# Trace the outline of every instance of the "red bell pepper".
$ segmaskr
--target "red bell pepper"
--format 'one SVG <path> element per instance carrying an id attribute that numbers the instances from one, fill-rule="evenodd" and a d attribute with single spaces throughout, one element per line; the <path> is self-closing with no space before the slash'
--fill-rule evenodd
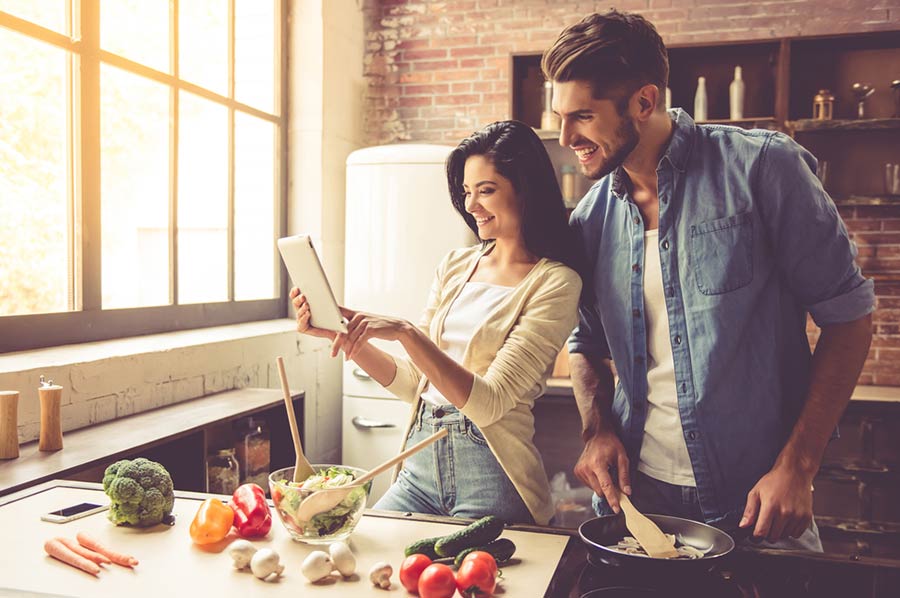
<path id="1" fill-rule="evenodd" d="M 271 529 L 272 519 L 263 489 L 254 483 L 248 483 L 238 487 L 235 491 L 229 504 L 234 512 L 234 526 L 237 532 L 241 537 L 250 538 L 265 536 Z"/>

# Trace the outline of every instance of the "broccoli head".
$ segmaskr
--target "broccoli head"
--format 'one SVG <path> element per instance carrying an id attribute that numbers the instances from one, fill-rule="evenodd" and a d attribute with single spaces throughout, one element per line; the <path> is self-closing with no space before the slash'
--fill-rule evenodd
<path id="1" fill-rule="evenodd" d="M 103 481 L 104 492 L 109 496 L 111 503 L 108 516 L 111 521 L 118 525 L 131 525 L 139 527 L 148 527 L 159 523 L 172 512 L 174 501 L 173 483 L 170 475 L 162 464 L 143 458 L 138 458 L 133 460 L 121 460 L 114 463 L 105 470 Z"/>

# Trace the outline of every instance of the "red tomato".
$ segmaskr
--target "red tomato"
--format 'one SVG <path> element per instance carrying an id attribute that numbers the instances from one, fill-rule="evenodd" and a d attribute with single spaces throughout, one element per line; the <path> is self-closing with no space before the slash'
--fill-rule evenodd
<path id="1" fill-rule="evenodd" d="M 496 575 L 495 571 L 491 569 L 490 565 L 482 560 L 476 560 L 464 560 L 459 569 L 456 576 L 457 587 L 461 596 L 465 598 L 471 598 L 476 597 L 480 598 L 492 596 L 494 590 L 496 585 Z"/>
<path id="2" fill-rule="evenodd" d="M 418 588 L 418 592 L 421 598 L 452 598 L 457 588 L 456 580 L 453 571 L 447 565 L 441 564 L 430 564 L 422 573 L 419 579 Z"/>
<path id="3" fill-rule="evenodd" d="M 463 563 L 470 561 L 475 561 L 482 562 L 490 568 L 495 577 L 496 577 L 498 570 L 498 566 L 496 560 L 490 553 L 483 551 L 474 551 L 464 556 Z"/>
<path id="4" fill-rule="evenodd" d="M 431 559 L 424 555 L 420 554 L 413 554 L 406 558 L 401 565 L 399 572 L 399 579 L 404 588 L 410 592 L 416 593 L 418 589 L 418 585 L 419 579 L 423 571 L 432 563 Z"/>

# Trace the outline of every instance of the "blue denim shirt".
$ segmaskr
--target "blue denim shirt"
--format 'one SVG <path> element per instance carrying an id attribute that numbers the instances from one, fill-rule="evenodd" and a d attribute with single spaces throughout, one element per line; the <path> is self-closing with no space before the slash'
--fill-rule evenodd
<path id="1" fill-rule="evenodd" d="M 806 332 L 807 312 L 819 326 L 856 320 L 874 309 L 874 282 L 864 279 L 855 261 L 856 250 L 835 207 L 815 176 L 816 158 L 790 138 L 777 132 L 695 124 L 684 111 L 670 110 L 675 132 L 657 168 L 659 204 L 659 249 L 681 421 L 705 520 L 713 521 L 742 512 L 748 491 L 771 467 L 783 447 L 804 404 L 809 383 L 811 354 Z M 632 464 L 637 464 L 647 409 L 647 335 L 643 301 L 644 221 L 625 188 L 626 175 L 621 168 L 594 184 L 572 215 L 571 226 L 585 249 L 588 266 L 579 312 L 579 324 L 569 341 L 569 351 L 613 358 L 618 377 L 612 408 Z"/>

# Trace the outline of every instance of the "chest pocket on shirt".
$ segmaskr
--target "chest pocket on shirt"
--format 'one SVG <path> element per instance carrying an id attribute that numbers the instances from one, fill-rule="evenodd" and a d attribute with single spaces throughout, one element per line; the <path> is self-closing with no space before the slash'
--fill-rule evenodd
<path id="1" fill-rule="evenodd" d="M 716 295 L 736 290 L 750 283 L 753 276 L 753 239 L 752 220 L 749 213 L 743 213 L 691 226 L 691 256 L 698 288 L 704 295 Z"/>

